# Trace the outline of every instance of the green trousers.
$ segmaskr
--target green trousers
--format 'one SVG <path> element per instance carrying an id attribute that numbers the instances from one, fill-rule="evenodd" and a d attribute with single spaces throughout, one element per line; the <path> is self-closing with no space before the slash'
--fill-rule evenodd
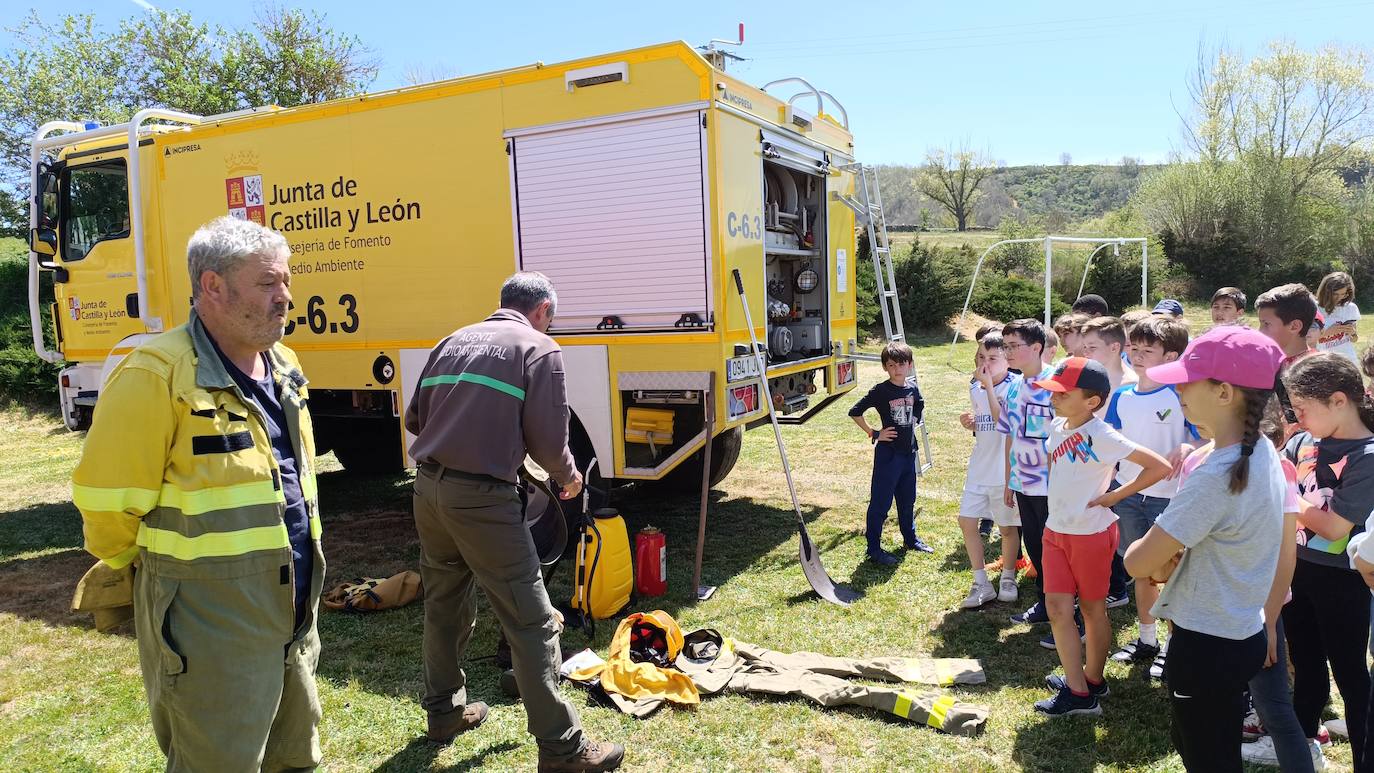
<path id="1" fill-rule="evenodd" d="M 429 713 L 447 713 L 467 705 L 466 676 L 461 666 L 476 620 L 475 587 L 481 586 L 510 645 L 515 677 L 527 715 L 528 729 L 546 754 L 563 756 L 575 753 L 583 746 L 582 731 L 576 711 L 558 692 L 560 653 L 557 622 L 542 579 L 537 554 L 515 486 L 424 466 L 417 474 L 414 492 L 414 514 L 421 545 L 421 572 L 424 589 L 425 623 L 423 646 L 426 693 L 421 704 Z"/>
<path id="2" fill-rule="evenodd" d="M 321 713 L 314 679 L 321 645 L 314 624 L 293 642 L 291 615 L 267 614 L 263 610 L 283 608 L 279 598 L 267 598 L 264 594 L 293 592 L 278 581 L 279 570 L 273 569 L 270 578 L 191 579 L 161 575 L 147 568 L 136 573 L 134 607 L 140 662 L 155 736 L 167 759 L 167 771 L 246 773 L 253 771 L 314 770 L 321 762 L 318 728 Z"/>

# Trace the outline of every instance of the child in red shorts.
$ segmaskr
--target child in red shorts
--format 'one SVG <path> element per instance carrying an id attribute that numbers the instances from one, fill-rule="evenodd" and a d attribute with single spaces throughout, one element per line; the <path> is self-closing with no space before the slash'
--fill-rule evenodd
<path id="1" fill-rule="evenodd" d="M 1042 562 L 1047 606 L 1056 644 L 1065 675 L 1047 677 L 1047 683 L 1057 694 L 1034 705 L 1037 710 L 1052 716 L 1102 713 L 1098 699 L 1108 694 L 1104 671 L 1111 634 L 1105 610 L 1112 563 L 1119 539 L 1116 516 L 1110 508 L 1117 502 L 1163 479 L 1172 470 L 1165 458 L 1128 440 L 1094 414 L 1105 402 L 1112 390 L 1109 374 L 1099 362 L 1073 356 L 1062 363 L 1051 378 L 1034 382 L 1036 387 L 1050 391 L 1056 417 L 1049 434 L 1050 461 L 1048 519 L 1044 532 Z M 1143 468 L 1136 478 L 1119 488 L 1109 491 L 1117 463 L 1127 459 Z M 1083 646 L 1075 621 L 1075 594 L 1083 616 L 1087 648 L 1085 667 Z"/>

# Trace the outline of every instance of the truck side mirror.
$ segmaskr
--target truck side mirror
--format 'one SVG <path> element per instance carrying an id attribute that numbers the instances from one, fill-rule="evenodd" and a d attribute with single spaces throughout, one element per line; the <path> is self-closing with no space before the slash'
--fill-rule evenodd
<path id="1" fill-rule="evenodd" d="M 57 237 L 55 231 L 50 228 L 39 227 L 31 229 L 29 236 L 29 245 L 32 251 L 39 255 L 49 257 L 55 256 L 57 251 Z"/>

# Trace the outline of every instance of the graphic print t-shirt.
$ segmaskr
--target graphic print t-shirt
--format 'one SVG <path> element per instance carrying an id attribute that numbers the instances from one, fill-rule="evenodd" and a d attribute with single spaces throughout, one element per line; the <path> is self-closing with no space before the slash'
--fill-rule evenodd
<path id="1" fill-rule="evenodd" d="M 1004 437 L 998 432 L 990 410 L 989 396 L 980 381 L 970 386 L 970 398 L 974 420 L 975 445 L 970 458 L 965 486 L 1005 486 L 1004 451 Z M 999 407 L 1005 400 L 1009 388 L 1015 378 L 1014 374 L 1008 373 L 1001 382 L 994 385 L 994 399 L 998 400 Z"/>
<path id="2" fill-rule="evenodd" d="M 1374 438 L 1351 440 L 1326 439 L 1314 440 L 1309 433 L 1301 432 L 1291 438 L 1285 447 L 1285 454 L 1294 462 L 1297 469 L 1298 494 L 1307 502 L 1326 511 L 1333 511 L 1354 524 L 1350 533 L 1338 540 L 1329 540 L 1304 527 L 1298 533 L 1298 558 L 1333 567 L 1350 568 L 1346 548 L 1352 537 L 1363 532 L 1367 520 L 1374 508 Z"/>
<path id="3" fill-rule="evenodd" d="M 1317 351 L 1332 351 L 1347 357 L 1358 365 L 1359 361 L 1354 341 L 1349 333 L 1333 334 L 1329 335 L 1324 331 L 1318 338 Z M 1325 325 L 1327 329 L 1344 323 L 1358 323 L 1360 316 L 1359 308 L 1352 302 L 1347 302 L 1338 306 L 1329 314 L 1325 315 Z"/>
<path id="4" fill-rule="evenodd" d="M 1172 386 L 1162 386 L 1147 392 L 1140 391 L 1137 385 L 1128 385 L 1116 390 L 1109 400 L 1105 421 L 1133 442 L 1167 457 L 1183 443 L 1196 440 L 1198 436 L 1194 427 L 1185 420 L 1177 393 Z M 1179 481 L 1167 478 L 1139 492 L 1146 497 L 1172 498 L 1178 490 Z M 1142 471 L 1139 466 L 1123 459 L 1116 475 L 1117 482 L 1123 485 L 1133 480 Z"/>
<path id="5" fill-rule="evenodd" d="M 1087 535 L 1102 532 L 1118 518 L 1109 508 L 1101 506 L 1089 507 L 1089 502 L 1107 491 L 1117 464 L 1139 448 L 1100 419 L 1094 418 L 1073 429 L 1067 428 L 1067 419 L 1059 418 L 1052 422 L 1049 440 L 1051 467 L 1050 472 L 1047 528 L 1063 534 Z"/>
<path id="6" fill-rule="evenodd" d="M 848 415 L 852 417 L 860 416 L 870 408 L 878 411 L 882 428 L 896 428 L 896 438 L 886 443 L 895 451 L 907 454 L 914 454 L 917 447 L 913 427 L 922 420 L 924 401 L 913 379 L 908 379 L 904 385 L 898 386 L 887 380 L 878 383 L 857 403 L 851 408 Z"/>
<path id="7" fill-rule="evenodd" d="M 1048 453 L 1046 442 L 1054 415 L 1048 391 L 1034 387 L 1032 381 L 1049 379 L 1054 373 L 1054 366 L 1048 366 L 1039 373 L 1027 379 L 1024 375 L 1018 376 L 1010 383 L 997 425 L 997 432 L 1011 438 L 1010 469 L 1007 485 L 1013 490 L 1029 496 L 1044 496 L 1048 494 Z"/>

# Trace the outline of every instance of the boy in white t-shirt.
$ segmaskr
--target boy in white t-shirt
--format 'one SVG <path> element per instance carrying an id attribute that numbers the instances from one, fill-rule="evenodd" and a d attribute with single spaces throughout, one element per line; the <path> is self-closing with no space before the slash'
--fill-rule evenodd
<path id="1" fill-rule="evenodd" d="M 959 522 L 974 578 L 970 592 L 960 605 L 965 609 L 974 609 L 993 600 L 1012 602 L 1017 600 L 1016 568 L 1020 538 L 1020 519 L 1016 508 L 1005 504 L 1006 469 L 1003 437 L 996 429 L 1000 406 L 1013 379 L 1008 369 L 1003 339 L 1000 332 L 990 332 L 981 339 L 975 358 L 976 380 L 970 387 L 971 412 L 960 415 L 961 425 L 975 433 L 975 444 L 970 459 L 959 512 Z M 979 519 L 989 519 L 999 527 L 1002 540 L 1002 570 L 996 590 L 987 575 L 984 550 L 979 528 Z"/>
<path id="2" fill-rule="evenodd" d="M 1124 327 L 1116 317 L 1098 317 L 1085 322 L 1081 328 L 1081 339 L 1080 348 L 1082 356 L 1096 361 L 1103 365 L 1109 376 L 1112 392 L 1124 385 L 1137 383 L 1138 377 L 1134 370 L 1127 368 L 1127 363 L 1123 356 L 1127 350 L 1127 340 Z M 1105 402 L 1096 414 L 1099 419 L 1105 416 Z"/>
<path id="3" fill-rule="evenodd" d="M 1171 471 L 1168 463 L 1161 455 L 1132 443 L 1094 415 L 1112 391 L 1107 370 L 1101 363 L 1078 356 L 1065 360 L 1049 379 L 1035 381 L 1034 386 L 1050 391 L 1056 417 L 1049 432 L 1049 517 L 1043 533 L 1042 561 L 1045 593 L 1057 651 L 1065 672 L 1063 677 L 1049 675 L 1047 683 L 1057 694 L 1034 705 L 1037 710 L 1052 716 L 1102 713 L 1098 699 L 1108 694 L 1104 671 L 1111 631 L 1107 616 L 1106 597 L 1118 538 L 1117 516 L 1109 509 L 1122 499 L 1160 481 Z M 1136 478 L 1118 489 L 1108 491 L 1117 463 L 1127 459 L 1143 469 Z M 1086 654 L 1075 623 L 1075 596 L 1085 623 Z"/>
<path id="4" fill-rule="evenodd" d="M 1110 398 L 1105 421 L 1129 440 L 1166 458 L 1173 468 L 1192 451 L 1192 442 L 1198 440 L 1197 431 L 1185 420 L 1179 397 L 1172 386 L 1159 384 L 1148 378 L 1146 369 L 1179 359 L 1187 346 L 1189 337 L 1186 325 L 1169 317 L 1154 316 L 1135 325 L 1130 336 L 1132 365 L 1139 379 L 1137 384 L 1120 387 Z M 1118 518 L 1120 538 L 1117 553 L 1122 558 L 1131 544 L 1143 537 L 1177 492 L 1178 480 L 1171 476 L 1121 500 L 1113 509 Z M 1111 656 L 1114 661 L 1153 663 L 1161 652 L 1156 619 L 1149 613 L 1160 591 L 1150 583 L 1136 582 L 1135 592 L 1139 626 L 1138 637 Z M 1124 460 L 1119 466 L 1115 481 L 1122 483 L 1133 480 L 1141 467 Z"/>

